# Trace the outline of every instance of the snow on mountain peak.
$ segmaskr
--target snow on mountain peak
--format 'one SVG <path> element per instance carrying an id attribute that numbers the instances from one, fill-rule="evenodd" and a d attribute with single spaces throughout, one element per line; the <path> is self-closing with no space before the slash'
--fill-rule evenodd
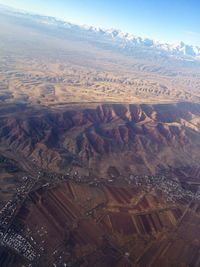
<path id="1" fill-rule="evenodd" d="M 55 26 L 73 30 L 75 29 L 81 33 L 86 37 L 89 35 L 95 39 L 101 41 L 101 37 L 102 38 L 113 45 L 115 44 L 121 46 L 119 47 L 125 49 L 132 50 L 136 47 L 146 48 L 153 49 L 159 53 L 163 53 L 167 55 L 181 58 L 200 59 L 200 47 L 191 45 L 188 45 L 183 42 L 179 42 L 178 44 L 173 44 L 163 43 L 156 41 L 152 39 L 139 37 L 132 34 L 124 32 L 120 30 L 111 28 L 112 29 L 105 29 L 98 27 L 93 26 L 72 24 L 72 23 L 58 19 L 54 17 L 48 16 L 44 16 L 36 14 L 32 14 L 14 10 L 10 10 L 4 7 L 3 10 L 10 13 L 21 16 L 25 16 L 32 19 L 37 22 L 47 25 L 57 27 Z M 0 5 L 1 11 L 3 6 Z"/>
<path id="2" fill-rule="evenodd" d="M 117 29 L 104 29 L 97 27 L 89 26 L 83 25 L 85 26 L 80 26 L 80 28 L 84 28 L 86 30 L 97 33 L 102 34 L 107 37 L 111 39 L 125 44 L 131 47 L 134 46 L 138 45 L 155 49 L 165 52 L 169 53 L 170 55 L 179 56 L 192 57 L 198 59 L 200 56 L 200 47 L 191 45 L 188 45 L 183 42 L 182 41 L 176 44 L 161 43 L 152 39 L 139 37 L 129 33 L 127 33 Z"/>

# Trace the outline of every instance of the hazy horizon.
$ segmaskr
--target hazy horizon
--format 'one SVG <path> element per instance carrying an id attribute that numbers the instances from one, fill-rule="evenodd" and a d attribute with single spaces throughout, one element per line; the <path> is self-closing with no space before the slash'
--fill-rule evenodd
<path id="1" fill-rule="evenodd" d="M 0 0 L 0 4 L 26 11 L 43 15 L 51 16 L 80 25 L 86 25 L 104 28 L 108 29 L 113 28 L 146 38 L 150 38 L 160 42 L 177 43 L 181 41 L 188 44 L 200 46 L 200 33 L 198 27 L 200 20 L 198 16 L 199 5 L 198 1 L 176 1 L 176 3 L 169 1 L 164 3 L 156 0 L 147 1 L 145 0 L 139 2 L 135 1 L 103 1 L 96 3 L 89 0 L 83 2 L 79 0 L 75 1 L 41 1 L 32 1 Z"/>

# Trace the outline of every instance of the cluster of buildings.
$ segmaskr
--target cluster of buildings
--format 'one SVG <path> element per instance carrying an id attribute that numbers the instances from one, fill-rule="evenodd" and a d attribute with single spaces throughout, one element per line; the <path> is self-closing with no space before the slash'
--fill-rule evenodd
<path id="1" fill-rule="evenodd" d="M 75 182 L 81 183 L 86 182 L 92 186 L 100 186 L 103 184 L 111 184 L 115 182 L 114 176 L 107 180 L 103 179 L 99 179 L 88 177 L 83 177 L 77 172 L 72 173 L 68 173 L 65 175 L 51 174 L 39 172 L 36 177 L 27 176 L 23 176 L 21 185 L 16 189 L 16 193 L 12 200 L 8 201 L 7 203 L 0 212 L 0 245 L 11 248 L 12 249 L 31 262 L 40 256 L 36 251 L 33 244 L 31 236 L 25 237 L 11 227 L 14 220 L 16 214 L 29 193 L 34 189 L 36 185 L 47 188 L 58 183 L 62 181 L 71 180 Z M 131 174 L 130 176 L 124 179 L 127 183 L 135 187 L 140 187 L 147 190 L 156 189 L 162 191 L 168 201 L 173 202 L 183 199 L 188 200 L 196 199 L 200 200 L 200 191 L 195 192 L 191 191 L 186 188 L 183 188 L 178 180 L 169 178 L 169 175 L 162 173 L 157 175 L 148 175 L 140 176 Z M 71 262 L 64 262 L 64 266 L 70 266 Z M 86 213 L 86 216 L 90 216 L 93 212 L 93 210 Z M 40 246 L 40 251 L 44 250 Z M 42 179 L 44 176 L 44 180 Z"/>
<path id="2" fill-rule="evenodd" d="M 9 225 L 12 220 L 12 219 L 16 212 L 18 205 L 18 199 L 13 198 L 15 199 L 13 199 L 8 201 L 5 205 L 0 211 L 0 229 L 7 229 L 5 228 L 9 226 Z"/>
<path id="3" fill-rule="evenodd" d="M 197 199 L 200 200 L 200 192 L 193 192 L 182 187 L 179 181 L 174 180 L 164 175 L 160 175 L 138 176 L 131 175 L 130 178 L 131 184 L 135 185 L 137 187 L 143 187 L 147 189 L 151 189 L 152 188 L 157 189 L 162 191 L 166 197 L 168 201 L 174 202 L 178 200 L 184 199 L 189 201 L 193 199 Z"/>
<path id="4" fill-rule="evenodd" d="M 37 256 L 35 251 L 30 243 L 24 237 L 12 230 L 8 230 L 4 235 L 1 241 L 1 244 L 4 246 L 11 248 L 25 258 L 30 261 L 33 261 L 36 257 Z"/>
<path id="5" fill-rule="evenodd" d="M 22 182 L 20 186 L 16 189 L 16 193 L 11 200 L 9 200 L 6 204 L 0 211 L 0 244 L 3 246 L 8 247 L 11 249 L 15 251 L 25 258 L 30 261 L 34 260 L 36 256 L 36 253 L 32 245 L 28 242 L 26 237 L 23 237 L 20 233 L 13 229 L 13 223 L 16 215 L 22 204 L 26 198 L 27 194 L 28 194 L 35 184 L 37 179 L 34 178 L 30 176 L 25 176 L 22 178 Z"/>
<path id="6" fill-rule="evenodd" d="M 13 220 L 17 212 L 21 206 L 28 193 L 29 193 L 31 189 L 34 185 L 36 181 L 34 180 L 36 179 L 30 176 L 25 176 L 23 177 L 22 178 L 22 182 L 18 188 L 16 188 L 16 193 L 11 200 L 8 201 L 5 205 L 0 211 L 0 230 L 1 228 L 4 229 L 9 228 L 9 227 Z"/>

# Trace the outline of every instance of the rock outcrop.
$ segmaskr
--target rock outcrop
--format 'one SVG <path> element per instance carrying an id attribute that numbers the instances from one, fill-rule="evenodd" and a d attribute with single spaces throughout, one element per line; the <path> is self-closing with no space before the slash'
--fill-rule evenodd
<path id="1" fill-rule="evenodd" d="M 165 168 L 169 166 L 176 166 L 195 165 L 200 145 L 200 104 L 178 103 L 177 104 L 141 105 L 106 104 L 91 108 L 91 107 L 79 109 L 73 107 L 69 109 L 55 110 L 25 111 L 19 115 L 17 113 L 1 116 L 0 121 L 0 144 L 14 151 L 19 151 L 26 157 L 35 162 L 42 168 L 57 171 L 65 172 L 67 168 L 74 166 L 89 169 L 98 176 L 102 177 L 107 176 L 107 170 L 111 167 L 115 167 L 120 174 L 126 174 L 127 169 L 140 174 L 156 172 L 160 168 Z"/>

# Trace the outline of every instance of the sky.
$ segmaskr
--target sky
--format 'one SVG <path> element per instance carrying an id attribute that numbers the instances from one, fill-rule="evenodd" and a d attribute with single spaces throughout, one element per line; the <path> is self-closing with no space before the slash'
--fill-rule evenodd
<path id="1" fill-rule="evenodd" d="M 0 0 L 0 3 L 5 5 L 35 13 L 53 16 L 73 23 L 90 25 L 105 28 L 114 28 L 140 36 L 154 39 L 163 42 L 175 43 L 182 41 L 186 43 L 200 46 L 200 0 Z"/>

